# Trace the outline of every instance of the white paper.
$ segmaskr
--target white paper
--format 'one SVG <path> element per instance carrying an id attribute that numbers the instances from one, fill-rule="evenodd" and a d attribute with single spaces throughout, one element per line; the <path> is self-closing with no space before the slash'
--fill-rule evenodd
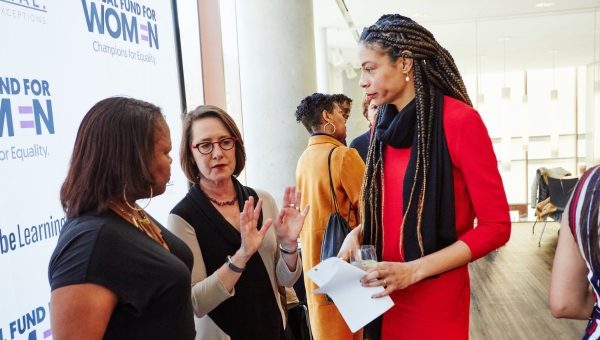
<path id="1" fill-rule="evenodd" d="M 385 291 L 382 286 L 374 287 L 363 287 L 360 281 L 366 274 L 366 272 L 336 257 L 332 257 L 322 262 L 307 272 L 307 276 L 313 280 L 320 288 L 312 292 L 314 294 L 328 294 L 334 302 L 348 326 L 353 333 L 357 331 L 395 305 L 389 296 L 373 299 L 372 295 Z"/>

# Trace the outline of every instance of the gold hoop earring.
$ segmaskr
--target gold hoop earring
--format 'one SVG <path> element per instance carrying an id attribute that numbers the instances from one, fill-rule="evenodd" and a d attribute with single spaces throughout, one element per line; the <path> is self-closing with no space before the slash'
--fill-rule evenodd
<path id="1" fill-rule="evenodd" d="M 336 132 L 336 128 L 335 125 L 329 122 L 327 122 L 323 127 L 323 131 L 328 134 L 326 130 L 326 127 L 329 125 L 333 126 L 333 132 L 330 134 L 332 135 Z"/>
<path id="2" fill-rule="evenodd" d="M 128 202 L 126 196 L 126 188 L 127 184 L 126 182 L 124 188 L 123 193 L 123 197 L 125 202 L 130 209 L 137 211 L 142 211 L 150 205 L 153 194 L 153 190 L 151 185 L 150 187 L 150 196 L 149 201 L 146 205 L 145 207 L 141 208 L 132 207 Z M 137 204 L 136 205 L 137 207 Z"/>

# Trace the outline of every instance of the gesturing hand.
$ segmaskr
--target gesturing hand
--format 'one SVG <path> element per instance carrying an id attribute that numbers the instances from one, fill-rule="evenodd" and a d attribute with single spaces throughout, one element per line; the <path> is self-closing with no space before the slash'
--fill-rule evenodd
<path id="1" fill-rule="evenodd" d="M 266 233 L 272 224 L 272 219 L 265 220 L 260 230 L 257 229 L 258 221 L 263 203 L 260 198 L 257 204 L 255 209 L 254 207 L 254 198 L 250 197 L 244 204 L 244 208 L 240 215 L 241 255 L 249 259 L 258 249 L 261 245 L 266 234 Z"/>
<path id="2" fill-rule="evenodd" d="M 284 248 L 292 250 L 297 246 L 297 240 L 303 225 L 305 218 L 309 212 L 310 206 L 306 206 L 302 213 L 300 212 L 301 192 L 296 190 L 296 186 L 287 186 L 284 193 L 282 209 L 277 216 L 274 223 L 276 233 L 281 244 Z"/>

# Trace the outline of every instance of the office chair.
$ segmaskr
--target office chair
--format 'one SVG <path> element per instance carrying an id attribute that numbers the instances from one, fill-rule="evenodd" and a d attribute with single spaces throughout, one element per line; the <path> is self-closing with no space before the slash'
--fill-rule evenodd
<path id="1" fill-rule="evenodd" d="M 549 216 L 558 222 L 560 222 L 567 203 L 571 195 L 573 189 L 578 181 L 578 178 L 558 178 L 548 177 L 549 203 L 556 207 L 556 211 L 546 215 L 542 231 L 538 243 L 539 248 L 541 245 L 541 241 L 547 222 Z"/>

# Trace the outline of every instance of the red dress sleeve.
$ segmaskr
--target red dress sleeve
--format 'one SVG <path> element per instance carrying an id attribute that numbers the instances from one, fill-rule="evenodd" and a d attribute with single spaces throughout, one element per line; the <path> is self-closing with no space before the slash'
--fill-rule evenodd
<path id="1" fill-rule="evenodd" d="M 458 238 L 467 244 L 471 251 L 473 261 L 504 245 L 510 239 L 511 225 L 508 203 L 491 141 L 486 128 L 480 116 L 474 109 L 455 99 L 445 96 L 444 105 L 444 125 L 447 143 L 454 169 L 455 183 L 456 224 Z M 475 215 L 478 220 L 477 227 L 473 229 L 473 219 Z"/>

